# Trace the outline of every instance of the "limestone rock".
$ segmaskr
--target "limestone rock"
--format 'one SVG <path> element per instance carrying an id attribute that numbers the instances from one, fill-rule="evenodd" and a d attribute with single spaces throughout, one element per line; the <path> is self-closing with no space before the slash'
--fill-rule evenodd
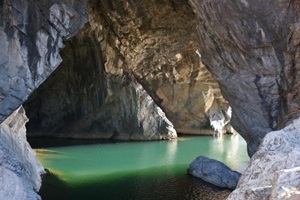
<path id="1" fill-rule="evenodd" d="M 26 1 L 2 0 L 0 6 L 0 102 L 0 123 L 5 119 L 25 101 L 28 97 L 50 74 L 62 61 L 58 51 L 63 47 L 63 40 L 72 36 L 87 22 L 87 15 L 85 0 L 63 1 L 54 0 L 44 1 L 30 0 Z"/>
<path id="2" fill-rule="evenodd" d="M 25 105 L 30 121 L 28 127 L 30 133 L 59 133 L 68 134 L 69 127 L 85 115 L 97 115 L 101 110 L 108 96 L 113 96 L 116 101 L 120 92 L 120 85 L 127 85 L 132 81 L 138 81 L 155 102 L 166 114 L 168 119 L 174 124 L 177 131 L 181 133 L 206 133 L 211 124 L 218 133 L 231 132 L 229 106 L 222 96 L 217 83 L 202 63 L 197 51 L 198 46 L 194 30 L 196 23 L 194 14 L 187 2 L 170 0 L 159 3 L 155 1 L 129 1 L 125 0 L 116 2 L 107 0 L 98 2 L 89 2 L 89 24 L 67 44 L 62 54 L 64 61 L 60 67 L 65 69 L 58 69 L 29 100 Z M 114 130 L 114 127 L 108 128 L 112 123 L 105 124 L 103 120 L 93 123 L 93 127 L 108 127 L 102 130 Z M 110 112 L 103 111 L 107 117 L 111 119 Z M 85 131 L 89 132 L 88 126 L 81 123 L 81 127 L 86 126 Z M 130 105 L 123 107 L 131 112 Z M 128 79 L 125 74 L 129 74 L 132 78 Z M 135 120 L 129 123 L 133 124 L 139 122 Z M 110 133 L 105 138 L 114 135 Z M 135 96 L 123 98 L 137 98 Z"/>
<path id="3" fill-rule="evenodd" d="M 274 189 L 272 190 L 271 199 L 300 199 L 300 167 L 295 167 L 295 168 L 283 170 L 280 170 L 277 174 L 276 180 L 272 183 L 272 185 Z"/>
<path id="4" fill-rule="evenodd" d="M 244 137 L 248 144 L 248 152 L 251 157 L 254 154 L 266 133 L 284 127 L 286 122 L 299 116 L 299 77 L 298 73 L 299 59 L 299 38 L 300 32 L 299 1 L 277 0 L 268 0 L 264 1 L 254 0 L 250 1 L 246 0 L 241 1 L 195 0 L 189 0 L 198 18 L 198 25 L 199 49 L 203 62 L 219 83 L 222 93 L 232 108 L 233 115 L 231 122 L 234 128 Z"/>
<path id="5" fill-rule="evenodd" d="M 266 135 L 258 151 L 253 156 L 250 161 L 250 165 L 243 174 L 239 182 L 236 191 L 235 189 L 228 199 L 283 199 L 298 199 L 300 192 L 299 170 L 300 164 L 300 140 L 299 135 L 300 123 L 300 119 L 296 119 L 292 123 L 282 130 L 271 132 Z"/>
<path id="6" fill-rule="evenodd" d="M 25 124 L 28 120 L 22 107 L 20 107 L 11 115 L 3 122 L 0 125 L 0 189 L 0 199 L 11 199 L 13 200 L 26 199 L 30 200 L 35 199 L 40 199 L 36 192 L 38 191 L 41 185 L 41 179 L 40 175 L 45 172 L 42 166 L 36 159 L 35 154 L 26 140 L 26 133 Z"/>
<path id="7" fill-rule="evenodd" d="M 240 178 L 241 174 L 238 172 L 232 170 L 221 162 L 213 159 L 208 158 L 203 156 L 199 156 L 191 163 L 188 169 L 188 173 L 205 181 L 217 186 L 222 187 L 233 189 L 235 189 Z"/>
<path id="8" fill-rule="evenodd" d="M 166 117 L 164 113 L 136 80 L 133 76 L 120 69 L 120 74 L 108 73 L 105 68 L 100 46 L 95 38 L 87 33 L 87 29 L 83 29 L 80 34 L 66 43 L 66 47 L 62 51 L 62 55 L 64 60 L 61 66 L 38 88 L 24 105 L 30 119 L 27 127 L 29 136 L 53 136 L 57 137 L 113 139 L 147 140 L 170 139 L 178 137 L 172 124 Z"/>
<path id="9" fill-rule="evenodd" d="M 99 6 L 103 11 L 101 15 L 103 19 L 95 17 L 90 22 L 91 27 L 95 30 L 101 25 L 103 34 L 101 46 L 104 51 L 103 56 L 107 59 L 106 68 L 106 72 L 124 70 L 134 75 L 140 83 L 154 100 L 164 111 L 170 121 L 174 124 L 177 131 L 181 133 L 201 133 L 203 129 L 208 129 L 210 125 L 208 109 L 205 106 L 204 94 L 208 92 L 209 88 L 213 88 L 215 97 L 214 101 L 217 106 L 217 112 L 221 112 L 228 109 L 228 105 L 220 93 L 218 85 L 202 63 L 197 51 L 199 47 L 195 31 L 196 22 L 194 14 L 187 1 L 175 0 L 167 0 L 160 2 L 153 0 L 138 0 L 130 1 L 126 0 L 115 2 L 105 0 L 100 3 L 92 7 L 91 16 L 99 16 Z M 226 128 L 222 128 L 222 132 L 226 132 Z M 210 113 L 214 112 L 210 109 Z"/>

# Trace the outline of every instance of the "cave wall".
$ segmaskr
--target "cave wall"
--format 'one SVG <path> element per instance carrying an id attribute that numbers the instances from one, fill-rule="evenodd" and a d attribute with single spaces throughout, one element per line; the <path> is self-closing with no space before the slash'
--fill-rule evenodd
<path id="1" fill-rule="evenodd" d="M 0 199 L 41 199 L 37 193 L 41 184 L 41 179 L 40 175 L 45 172 L 43 168 L 36 158 L 35 154 L 26 140 L 26 131 L 25 124 L 28 120 L 25 114 L 24 109 L 20 106 L 28 97 L 50 74 L 62 61 L 58 51 L 63 47 L 63 41 L 74 35 L 83 25 L 87 20 L 86 1 L 58 1 L 52 0 L 48 1 L 30 0 L 25 1 L 5 0 L 1 0 L 0 4 L 0 113 Z"/>
<path id="2" fill-rule="evenodd" d="M 90 32 L 90 27 L 88 24 L 78 35 L 66 43 L 66 45 L 61 54 L 64 59 L 62 63 L 59 67 L 33 94 L 24 105 L 28 113 L 30 120 L 27 126 L 29 136 L 44 136 L 78 138 L 117 139 L 130 140 L 147 140 L 170 139 L 175 138 L 177 135 L 171 123 L 166 117 L 162 110 L 157 106 L 148 94 L 132 75 L 124 72 L 120 75 L 105 72 L 101 47 L 98 42 L 94 34 Z"/>
<path id="3" fill-rule="evenodd" d="M 219 112 L 221 113 L 213 113 L 223 119 L 224 124 L 230 120 L 223 115 L 228 110 L 228 104 L 222 97 L 217 83 L 206 69 L 197 53 L 198 45 L 195 29 L 196 23 L 195 16 L 187 1 L 173 0 L 162 0 L 164 1 L 153 0 L 149 1 L 143 0 L 141 1 L 121 1 L 117 2 L 103 1 L 93 5 L 90 12 L 94 19 L 90 20 L 90 25 L 96 29 L 101 23 L 104 34 L 102 45 L 107 62 L 105 65 L 107 71 L 118 71 L 122 70 L 129 71 L 146 90 L 158 105 L 163 109 L 167 116 L 174 125 L 177 131 L 181 133 L 201 133 L 203 129 L 210 128 L 209 111 L 210 107 L 206 103 L 204 94 L 207 94 L 210 87 Z M 223 129 L 223 125 L 220 132 L 225 132 L 231 128 Z"/>
<path id="4" fill-rule="evenodd" d="M 2 0 L 0 6 L 0 46 L 1 44 L 0 56 L 0 123 L 4 120 L 25 101 L 28 97 L 50 74 L 61 62 L 62 60 L 59 54 L 59 49 L 63 47 L 63 40 L 73 36 L 87 21 L 86 1 L 60 1 L 56 0 L 46 1 L 31 0 L 25 1 Z"/>
<path id="5" fill-rule="evenodd" d="M 274 1 L 270 0 L 264 1 L 225 1 L 205 0 L 203 1 L 189 0 L 197 16 L 200 51 L 203 62 L 214 75 L 219 83 L 224 96 L 232 108 L 233 114 L 231 122 L 234 128 L 244 137 L 248 144 L 248 151 L 249 155 L 253 155 L 266 133 L 283 127 L 293 119 L 299 116 L 298 77 L 299 55 L 299 1 Z"/>
<path id="6" fill-rule="evenodd" d="M 47 135 L 69 137 L 82 137 L 115 138 L 121 132 L 135 132 L 142 131 L 141 136 L 147 131 L 139 128 L 139 120 L 135 117 L 128 118 L 124 115 L 117 115 L 116 112 L 131 112 L 138 107 L 130 106 L 132 101 L 140 102 L 145 100 L 154 102 L 166 113 L 167 117 L 174 125 L 177 131 L 181 133 L 212 133 L 210 125 L 214 126 L 215 130 L 220 133 L 233 131 L 229 123 L 230 119 L 230 110 L 227 103 L 222 97 L 217 83 L 202 63 L 197 51 L 198 47 L 195 29 L 196 22 L 195 17 L 187 1 L 121 1 L 117 2 L 103 1 L 89 1 L 89 21 L 83 30 L 67 43 L 62 55 L 64 62 L 54 73 L 32 96 L 24 105 L 30 119 L 28 127 L 30 135 Z M 142 98 L 130 89 L 139 85 L 150 95 L 153 100 Z M 160 121 L 165 116 L 159 116 L 160 111 L 155 111 L 154 118 L 148 122 L 153 125 L 155 119 Z M 173 138 L 173 134 L 169 133 L 161 138 Z M 129 124 L 138 124 L 131 131 Z M 117 124 L 113 123 L 113 118 L 120 120 Z M 149 109 L 148 113 L 152 113 L 151 109 L 157 110 L 156 106 Z M 144 109 L 134 112 L 137 116 Z M 126 136 L 133 139 L 138 137 Z M 91 118 L 95 118 L 93 124 Z M 127 95 L 123 92 L 127 90 Z M 127 103 L 121 99 L 126 99 Z"/>

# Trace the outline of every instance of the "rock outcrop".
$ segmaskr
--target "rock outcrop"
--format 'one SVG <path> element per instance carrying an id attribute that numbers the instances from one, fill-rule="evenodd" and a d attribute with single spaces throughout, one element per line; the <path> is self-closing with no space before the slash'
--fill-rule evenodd
<path id="1" fill-rule="evenodd" d="M 119 133 L 120 129 L 129 130 L 129 124 L 135 124 L 134 127 L 138 127 L 140 122 L 134 118 L 130 121 L 123 115 L 118 116 L 118 121 L 124 116 L 123 123 L 112 123 L 111 119 L 115 118 L 114 112 L 109 112 L 108 109 L 118 110 L 107 105 L 108 101 L 111 105 L 120 105 L 123 97 L 138 102 L 142 100 L 128 91 L 127 96 L 120 96 L 122 88 L 140 84 L 151 97 L 158 106 L 162 108 L 169 120 L 174 124 L 177 131 L 181 133 L 206 133 L 211 124 L 218 133 L 231 132 L 230 119 L 231 115 L 229 106 L 222 97 L 217 83 L 203 65 L 197 52 L 198 46 L 195 31 L 196 19 L 187 1 L 170 0 L 159 3 L 155 1 L 123 1 L 115 2 L 108 1 L 90 2 L 89 9 L 89 22 L 85 27 L 72 41 L 68 42 L 62 54 L 64 62 L 56 72 L 34 94 L 25 105 L 30 121 L 28 127 L 30 135 L 50 134 L 68 137 L 72 135 L 87 137 L 92 129 L 98 131 L 100 135 L 94 137 L 104 138 L 113 137 Z M 125 105 L 119 106 L 120 112 L 132 112 L 133 107 Z M 95 122 L 91 124 L 91 118 L 97 116 Z M 110 129 L 108 134 L 101 135 Z M 74 125 L 81 120 L 80 125 Z M 153 113 L 149 109 L 148 114 Z M 90 117 L 90 120 L 82 120 Z M 170 135 L 164 138 L 174 137 Z M 119 128 L 112 126 L 116 124 Z M 157 118 L 156 114 L 153 119 Z"/>
<path id="2" fill-rule="evenodd" d="M 198 33 L 200 45 L 200 51 L 203 62 L 219 83 L 223 94 L 226 100 L 228 100 L 233 112 L 231 123 L 236 130 L 244 137 L 248 144 L 248 152 L 251 157 L 254 154 L 266 133 L 284 127 L 287 122 L 299 116 L 299 66 L 300 62 L 299 57 L 299 37 L 300 33 L 299 18 L 300 9 L 299 5 L 299 1 L 290 1 L 286 0 L 280 1 L 267 0 L 262 2 L 258 0 L 229 1 L 207 0 L 200 1 L 196 0 L 189 0 L 198 18 Z"/>
<path id="3" fill-rule="evenodd" d="M 62 61 L 58 51 L 63 47 L 63 41 L 77 33 L 77 31 L 87 22 L 87 8 L 84 0 L 76 0 L 72 1 L 58 0 L 43 1 L 33 0 L 22 1 L 8 0 L 1 0 L 0 5 L 0 113 L 0 199 L 40 199 L 36 192 L 40 189 L 41 181 L 40 174 L 43 173 L 43 168 L 36 159 L 34 153 L 27 142 L 25 124 L 28 120 L 25 115 L 23 108 L 18 108 L 28 97 L 53 71 Z"/>
<path id="4" fill-rule="evenodd" d="M 199 156 L 191 163 L 188 169 L 188 173 L 205 181 L 217 186 L 231 189 L 235 189 L 239 180 L 241 176 L 242 175 L 238 172 L 232 170 L 221 162 L 213 159 L 208 158 L 203 156 Z"/>
<path id="5" fill-rule="evenodd" d="M 13 200 L 22 199 L 27 200 L 40 199 L 39 195 L 36 193 L 39 189 L 41 185 L 41 180 L 40 175 L 45 172 L 41 164 L 37 160 L 34 152 L 29 145 L 26 140 L 26 131 L 25 124 L 28 120 L 22 107 L 20 107 L 3 122 L 0 125 L 0 189 L 1 187 L 0 195 L 0 199 L 8 199 Z"/>
<path id="6" fill-rule="evenodd" d="M 43 1 L 31 0 L 26 1 L 4 0 L 0 3 L 0 78 L 0 123 L 4 120 L 24 102 L 28 97 L 53 71 L 62 61 L 58 51 L 63 47 L 63 40 L 72 36 L 87 22 L 87 11 L 85 0 L 62 1 L 58 0 Z"/>
<path id="7" fill-rule="evenodd" d="M 242 175 L 237 187 L 229 197 L 230 200 L 249 199 L 299 199 L 300 197 L 300 142 L 299 134 L 300 126 L 300 118 L 295 120 L 288 126 L 281 130 L 268 133 L 265 137 L 258 151 L 253 156 L 250 161 L 250 165 Z"/>

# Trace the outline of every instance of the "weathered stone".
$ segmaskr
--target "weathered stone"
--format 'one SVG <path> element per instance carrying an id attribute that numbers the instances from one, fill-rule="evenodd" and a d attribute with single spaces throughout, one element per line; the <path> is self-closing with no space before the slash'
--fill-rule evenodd
<path id="1" fill-rule="evenodd" d="M 217 186 L 222 187 L 233 189 L 235 189 L 240 178 L 241 174 L 238 172 L 232 170 L 221 162 L 213 159 L 208 158 L 203 156 L 199 156 L 191 163 L 188 169 L 188 173 L 205 181 Z"/>
<path id="2" fill-rule="evenodd" d="M 24 199 L 29 200 L 36 199 L 40 199 L 36 192 L 38 191 L 41 185 L 41 180 L 40 176 L 44 171 L 43 167 L 37 160 L 34 152 L 29 145 L 26 140 L 26 133 L 25 124 L 28 120 L 22 107 L 20 107 L 3 122 L 0 125 L 0 189 L 0 199 Z"/>
<path id="3" fill-rule="evenodd" d="M 93 16 L 98 16 L 100 6 L 104 12 L 100 14 L 103 18 L 102 21 L 96 19 L 90 21 L 91 26 L 97 29 L 100 21 L 104 32 L 103 35 L 104 40 L 101 45 L 105 53 L 103 53 L 107 60 L 106 67 L 106 71 L 117 71 L 121 69 L 128 71 L 134 75 L 154 100 L 165 112 L 167 116 L 174 125 L 177 131 L 183 133 L 201 133 L 203 129 L 209 128 L 209 121 L 208 116 L 213 111 L 205 106 L 204 94 L 208 93 L 209 88 L 213 89 L 214 101 L 218 107 L 217 111 L 228 110 L 228 104 L 222 97 L 218 85 L 202 63 L 200 58 L 196 51 L 199 47 L 197 41 L 195 30 L 196 23 L 195 16 L 187 1 L 175 0 L 167 0 L 159 2 L 152 0 L 121 1 L 115 2 L 106 0 L 94 6 L 91 12 Z M 226 132 L 226 128 L 222 128 L 222 132 Z M 115 62 L 121 58 L 122 62 Z"/>
<path id="4" fill-rule="evenodd" d="M 60 1 L 56 0 L 44 1 L 33 0 L 23 1 L 5 0 L 1 2 L 0 13 L 0 106 L 0 123 L 5 119 L 24 102 L 27 98 L 50 74 L 61 62 L 62 60 L 59 54 L 59 49 L 63 47 L 63 39 L 68 38 L 76 33 L 87 21 L 87 14 L 85 0 L 75 1 Z"/>
<path id="5" fill-rule="evenodd" d="M 40 136 L 42 135 L 60 137 L 83 138 L 88 138 L 146 140 L 171 139 L 177 137 L 176 131 L 161 109 L 156 105 L 152 99 L 134 77 L 122 71 L 120 75 L 106 72 L 104 66 L 100 47 L 92 36 L 88 37 L 85 29 L 80 35 L 66 43 L 66 46 L 62 53 L 64 60 L 62 64 L 34 93 L 25 104 L 30 120 L 28 124 L 28 131 L 30 136 Z"/>
<path id="6" fill-rule="evenodd" d="M 107 1 L 91 2 L 89 10 L 90 17 L 88 25 L 71 41 L 67 44 L 62 56 L 64 61 L 61 67 L 65 69 L 58 69 L 37 92 L 33 95 L 25 106 L 30 120 L 28 127 L 30 133 L 57 135 L 62 132 L 66 138 L 69 131 L 76 132 L 74 122 L 89 116 L 96 116 L 101 112 L 109 119 L 113 113 L 102 109 L 104 105 L 109 109 L 106 102 L 113 100 L 121 102 L 116 98 L 136 98 L 136 96 L 120 97 L 121 85 L 126 86 L 136 79 L 163 110 L 178 132 L 183 133 L 207 134 L 209 128 L 209 122 L 218 133 L 233 132 L 230 123 L 231 114 L 227 102 L 223 99 L 217 84 L 206 69 L 196 51 L 198 47 L 194 30 L 195 26 L 195 16 L 187 2 L 165 0 L 162 5 L 154 1 L 124 1 L 115 2 Z M 102 119 L 88 124 L 98 128 L 100 138 L 112 137 L 114 131 L 119 132 L 113 127 L 108 127 L 114 123 L 106 123 L 104 117 Z M 132 112 L 132 106 L 123 106 L 121 112 Z M 89 132 L 88 126 L 81 123 L 81 127 L 87 127 L 77 132 Z M 135 120 L 131 122 L 124 118 L 124 127 L 127 123 L 134 124 L 139 122 Z M 107 130 L 112 130 L 104 136 L 100 136 Z M 130 80 L 126 74 L 131 75 Z M 136 99 L 132 101 L 139 101 L 142 99 Z M 120 122 L 118 126 L 122 127 Z"/>
<path id="7" fill-rule="evenodd" d="M 0 1 L 0 113 L 0 189 L 0 199 L 40 199 L 36 192 L 40 189 L 41 181 L 40 175 L 43 171 L 42 167 L 36 159 L 34 153 L 26 141 L 26 133 L 25 124 L 28 120 L 25 115 L 23 108 L 17 109 L 28 97 L 50 74 L 62 61 L 58 50 L 63 47 L 63 40 L 72 36 L 86 23 L 87 19 L 85 0 L 75 1 L 63 1 L 53 0 L 47 1 L 29 0 L 25 1 L 5 0 Z"/>
<path id="8" fill-rule="evenodd" d="M 300 187 L 299 189 L 300 181 L 299 177 L 300 175 L 299 171 L 300 163 L 300 140 L 299 136 L 300 124 L 300 118 L 295 120 L 285 128 L 281 130 L 268 133 L 265 137 L 258 151 L 251 158 L 249 166 L 243 174 L 239 182 L 236 191 L 235 189 L 228 199 L 272 199 L 298 199 L 300 194 Z"/>
<path id="9" fill-rule="evenodd" d="M 272 185 L 274 189 L 272 190 L 271 199 L 289 199 L 293 200 L 300 199 L 300 167 L 290 169 L 282 170 L 278 171 L 276 181 L 272 183 Z"/>
<path id="10" fill-rule="evenodd" d="M 299 77 L 298 73 L 300 61 L 299 58 L 299 34 L 300 36 L 299 19 L 299 1 L 277 0 L 269 0 L 263 1 L 255 0 L 249 1 L 245 0 L 241 1 L 195 0 L 189 0 L 198 18 L 198 32 L 202 61 L 213 74 L 219 83 L 224 96 L 232 108 L 233 114 L 231 123 L 236 130 L 244 137 L 248 144 L 248 152 L 251 157 L 257 149 L 265 134 L 284 126 L 286 122 L 299 116 Z"/>

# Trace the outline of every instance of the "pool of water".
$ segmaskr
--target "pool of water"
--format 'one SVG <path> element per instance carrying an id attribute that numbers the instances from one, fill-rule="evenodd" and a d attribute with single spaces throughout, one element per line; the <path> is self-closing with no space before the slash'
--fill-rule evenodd
<path id="1" fill-rule="evenodd" d="M 202 136 L 200 137 L 182 137 L 176 140 L 168 141 L 136 142 L 116 142 L 110 143 L 99 141 L 93 141 L 91 144 L 87 141 L 52 139 L 41 139 L 44 143 L 37 141 L 31 143 L 36 150 L 38 158 L 49 172 L 43 179 L 43 184 L 40 193 L 43 199 L 73 199 L 86 199 L 90 200 L 95 199 L 111 200 L 128 199 L 132 200 L 143 199 L 153 199 L 157 200 L 162 199 L 225 199 L 231 191 L 215 187 L 200 180 L 187 175 L 186 171 L 189 165 L 197 156 L 202 155 L 222 161 L 233 169 L 237 169 L 248 161 L 248 157 L 246 151 L 246 144 L 242 138 L 238 136 L 226 136 L 220 137 Z M 43 146 L 36 146 L 35 143 L 39 144 Z"/>

